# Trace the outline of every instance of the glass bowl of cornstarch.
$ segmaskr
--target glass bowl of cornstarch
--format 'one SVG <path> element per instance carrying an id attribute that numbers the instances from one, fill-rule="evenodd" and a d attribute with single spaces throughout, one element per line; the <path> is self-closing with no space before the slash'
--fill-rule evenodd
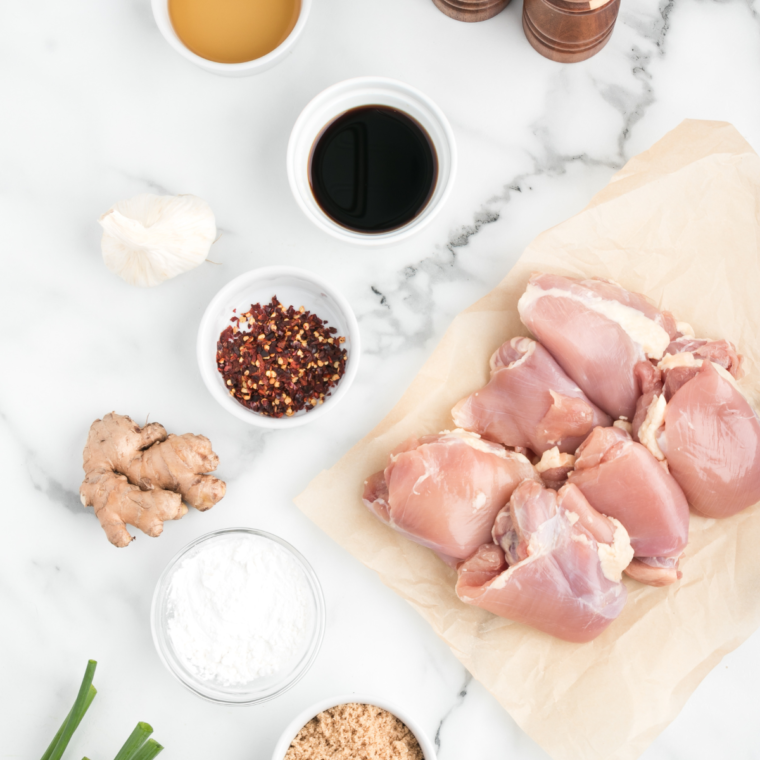
<path id="1" fill-rule="evenodd" d="M 151 624 L 154 643 L 164 665 L 182 684 L 198 696 L 217 703 L 247 705 L 267 701 L 285 692 L 301 679 L 316 658 L 325 629 L 325 604 L 320 584 L 311 566 L 295 548 L 277 536 L 256 529 L 232 528 L 209 533 L 193 541 L 174 557 L 161 575 L 154 593 L 151 611 Z"/>

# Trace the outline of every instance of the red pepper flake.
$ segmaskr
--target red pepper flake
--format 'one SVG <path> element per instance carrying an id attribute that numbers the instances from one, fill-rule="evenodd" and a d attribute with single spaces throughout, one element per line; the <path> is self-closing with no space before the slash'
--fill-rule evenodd
<path id="1" fill-rule="evenodd" d="M 231 395 L 240 403 L 255 412 L 274 417 L 290 416 L 303 409 L 308 410 L 322 403 L 344 374 L 347 357 L 344 337 L 338 336 L 336 329 L 304 308 L 284 307 L 275 295 L 267 305 L 253 304 L 247 312 L 231 319 L 231 324 L 223 330 L 217 343 L 217 367 Z"/>

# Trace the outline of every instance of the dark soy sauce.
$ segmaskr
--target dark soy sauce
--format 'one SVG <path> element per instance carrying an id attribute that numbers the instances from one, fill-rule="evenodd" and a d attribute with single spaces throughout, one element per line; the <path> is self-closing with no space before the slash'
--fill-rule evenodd
<path id="1" fill-rule="evenodd" d="M 428 203 L 436 183 L 438 169 L 436 151 L 428 134 L 418 122 L 403 112 L 386 106 L 368 105 L 346 111 L 326 126 L 313 145 L 310 158 L 309 177 L 312 192 L 321 209 L 339 225 L 358 232 L 379 233 L 398 229 L 416 217 Z"/>

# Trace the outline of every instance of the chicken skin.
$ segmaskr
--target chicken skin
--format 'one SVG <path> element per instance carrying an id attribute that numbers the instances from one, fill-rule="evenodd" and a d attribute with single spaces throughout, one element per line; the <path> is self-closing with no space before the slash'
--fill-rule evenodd
<path id="1" fill-rule="evenodd" d="M 596 510 L 620 521 L 628 532 L 636 558 L 651 568 L 650 579 L 659 572 L 660 580 L 672 582 L 678 579 L 678 561 L 688 541 L 689 511 L 686 497 L 676 481 L 644 446 L 634 441 L 626 431 L 616 427 L 595 429 L 578 451 L 574 470 L 568 475 L 568 482 L 576 485 Z M 633 573 L 639 568 L 638 564 L 631 569 Z M 644 575 L 643 570 L 637 579 Z"/>
<path id="2" fill-rule="evenodd" d="M 519 483 L 526 479 L 538 480 L 538 475 L 528 459 L 497 444 L 482 440 L 475 434 L 460 430 L 408 440 L 393 452 L 385 469 L 373 475 L 365 482 L 363 502 L 379 519 L 414 541 L 432 549 L 450 563 L 467 558 L 482 544 L 488 541 L 496 514 L 502 509 Z"/>
<path id="3" fill-rule="evenodd" d="M 587 642 L 601 634 L 622 611 L 627 595 L 620 578 L 621 569 L 628 564 L 633 554 L 625 529 L 616 521 L 607 519 L 594 510 L 575 486 L 565 486 L 559 492 L 544 488 L 534 481 L 524 481 L 513 493 L 508 506 L 497 516 L 492 536 L 493 542 L 481 546 L 475 554 L 458 567 L 457 594 L 461 600 L 570 642 Z"/>
<path id="4" fill-rule="evenodd" d="M 508 446 L 529 449 L 540 455 L 555 446 L 563 453 L 574 452 L 594 427 L 612 425 L 612 419 L 589 400 L 580 388 L 567 375 L 542 345 L 528 338 L 518 337 L 503 344 L 490 358 L 491 379 L 485 387 L 458 402 L 452 411 L 452 416 L 458 427 L 473 431 L 485 438 Z"/>
<path id="5" fill-rule="evenodd" d="M 685 352 L 671 357 L 669 363 L 661 362 L 662 390 L 652 398 L 637 435 L 657 459 L 666 461 L 673 478 L 679 483 L 692 507 L 701 514 L 713 518 L 728 517 L 760 501 L 760 420 L 735 383 L 733 375 L 721 365 Z"/>
<path id="6" fill-rule="evenodd" d="M 573 379 L 591 401 L 615 419 L 632 420 L 640 391 L 634 372 L 637 363 L 649 359 L 660 360 L 671 341 L 681 336 L 672 315 L 656 308 L 642 295 L 630 292 L 615 283 L 602 280 L 578 280 L 551 274 L 533 274 L 518 304 L 518 310 L 522 321 L 551 354 L 569 377 Z"/>

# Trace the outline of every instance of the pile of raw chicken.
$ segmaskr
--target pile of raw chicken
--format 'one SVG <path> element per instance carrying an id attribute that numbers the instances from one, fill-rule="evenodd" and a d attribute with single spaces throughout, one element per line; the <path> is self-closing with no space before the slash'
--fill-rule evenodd
<path id="1" fill-rule="evenodd" d="M 662 587 L 680 580 L 679 564 L 689 537 L 689 506 L 702 516 L 725 519 L 760 500 L 760 420 L 735 383 L 741 372 L 741 357 L 729 341 L 696 338 L 690 326 L 613 282 L 598 279 L 580 280 L 549 274 L 534 274 L 517 306 L 522 321 L 538 340 L 518 336 L 504 344 L 491 356 L 489 384 L 457 403 L 451 412 L 456 429 L 409 440 L 392 452 L 387 467 L 365 481 L 364 502 L 378 518 L 414 541 L 428 547 L 457 570 L 456 593 L 462 601 L 569 641 L 584 642 L 595 638 L 618 617 L 627 599 L 622 572 L 641 583 Z"/>

